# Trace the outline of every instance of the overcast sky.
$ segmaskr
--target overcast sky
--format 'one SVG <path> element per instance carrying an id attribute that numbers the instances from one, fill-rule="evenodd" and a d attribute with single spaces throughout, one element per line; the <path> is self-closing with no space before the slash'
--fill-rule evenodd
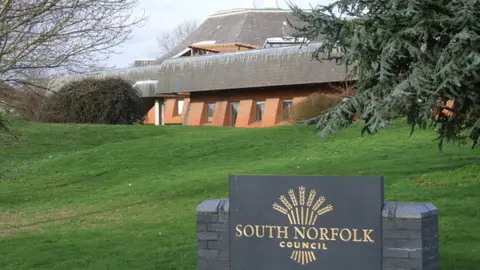
<path id="1" fill-rule="evenodd" d="M 150 58 L 155 58 L 159 53 L 156 37 L 162 32 L 172 29 L 179 24 L 186 20 L 198 19 L 202 19 L 218 11 L 229 9 L 246 7 L 248 0 L 139 0 L 139 5 L 134 12 L 138 15 L 147 14 L 149 18 L 143 27 L 135 29 L 133 34 L 133 38 L 115 50 L 120 53 L 112 55 L 108 62 L 108 66 L 114 66 L 118 68 L 125 67 L 132 63 L 135 59 Z M 310 5 L 323 4 L 330 2 L 330 0 L 291 0 L 302 8 L 310 8 Z M 264 0 L 254 0 L 257 8 L 263 6 Z M 288 8 L 284 0 L 279 0 L 278 2 L 281 8 Z"/>

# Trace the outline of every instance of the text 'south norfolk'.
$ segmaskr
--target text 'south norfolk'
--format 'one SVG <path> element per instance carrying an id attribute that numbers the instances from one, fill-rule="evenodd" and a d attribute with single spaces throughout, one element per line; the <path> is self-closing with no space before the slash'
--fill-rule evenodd
<path id="1" fill-rule="evenodd" d="M 333 228 L 315 227 L 317 218 L 333 210 L 333 206 L 329 204 L 324 207 L 325 197 L 321 196 L 316 199 L 316 191 L 312 189 L 308 195 L 308 199 L 306 200 L 306 188 L 302 186 L 298 188 L 298 199 L 293 189 L 288 190 L 288 195 L 289 199 L 283 195 L 279 197 L 282 205 L 275 203 L 273 205 L 273 209 L 287 216 L 290 226 L 284 226 L 260 224 L 237 224 L 235 227 L 235 237 L 242 238 L 261 238 L 276 239 L 280 248 L 292 249 L 290 258 L 300 264 L 304 265 L 317 260 L 314 251 L 328 250 L 328 241 L 339 241 L 351 243 L 376 243 L 372 237 L 373 229 L 363 228 Z"/>

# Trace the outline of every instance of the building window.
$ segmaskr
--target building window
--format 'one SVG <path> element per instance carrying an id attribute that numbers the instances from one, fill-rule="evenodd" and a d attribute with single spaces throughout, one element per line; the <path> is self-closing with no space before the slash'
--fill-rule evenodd
<path id="1" fill-rule="evenodd" d="M 207 106 L 207 123 L 212 123 L 214 112 L 215 107 L 215 103 L 208 103 Z"/>
<path id="2" fill-rule="evenodd" d="M 291 100 L 283 100 L 282 103 L 282 121 L 286 121 L 290 120 L 290 110 L 293 103 L 293 101 Z"/>
<path id="3" fill-rule="evenodd" d="M 265 102 L 263 101 L 257 101 L 256 104 L 256 122 L 261 122 L 263 118 L 265 106 Z"/>
<path id="4" fill-rule="evenodd" d="M 232 102 L 230 105 L 230 118 L 231 126 L 235 126 L 238 113 L 239 106 L 239 102 Z"/>
<path id="5" fill-rule="evenodd" d="M 181 100 L 177 100 L 177 113 L 178 115 L 182 115 L 183 111 L 184 104 L 184 100 L 182 98 Z"/>

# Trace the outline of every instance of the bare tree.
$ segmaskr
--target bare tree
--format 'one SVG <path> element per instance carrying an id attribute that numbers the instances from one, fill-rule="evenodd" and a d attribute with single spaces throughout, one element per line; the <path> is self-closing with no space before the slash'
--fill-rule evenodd
<path id="1" fill-rule="evenodd" d="M 30 119 L 35 120 L 41 104 L 44 98 L 51 93 L 46 89 L 49 89 L 49 77 L 46 70 L 39 70 L 34 69 L 23 72 L 22 84 L 14 88 L 10 88 L 10 91 L 5 91 L 6 103 L 5 102 L 6 107 L 12 110 L 17 114 Z"/>
<path id="2" fill-rule="evenodd" d="M 174 47 L 182 43 L 190 33 L 192 33 L 197 27 L 199 23 L 195 20 L 191 20 L 189 21 L 185 21 L 174 28 L 170 31 L 166 31 L 161 33 L 157 38 L 158 43 L 160 47 L 161 53 L 166 53 Z"/>
<path id="3" fill-rule="evenodd" d="M 14 88 L 22 89 L 43 87 L 33 80 L 31 75 L 41 73 L 49 76 L 66 72 L 86 72 L 97 63 L 106 60 L 114 51 L 115 47 L 130 38 L 132 30 L 146 19 L 146 16 L 135 17 L 132 13 L 137 4 L 138 0 L 0 0 L 0 81 L 4 87 L 0 87 L 0 97 L 5 96 Z M 6 128 L 0 118 L 0 130 Z"/>
<path id="4" fill-rule="evenodd" d="M 84 72 L 97 63 L 106 60 L 114 51 L 114 47 L 130 38 L 132 30 L 147 18 L 143 16 L 137 18 L 132 15 L 133 8 L 137 5 L 138 0 L 1 0 L 0 5 L 0 80 L 12 85 L 30 84 L 25 80 L 26 75 L 31 74 L 31 70 L 45 70 L 49 75 L 61 72 Z"/>

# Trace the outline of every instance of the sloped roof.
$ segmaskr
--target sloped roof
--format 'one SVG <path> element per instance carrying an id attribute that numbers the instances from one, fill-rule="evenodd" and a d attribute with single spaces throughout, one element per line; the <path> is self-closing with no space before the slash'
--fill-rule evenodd
<path id="1" fill-rule="evenodd" d="M 183 42 L 161 57 L 156 61 L 159 63 L 171 58 L 192 44 L 208 40 L 218 43 L 245 43 L 258 46 L 262 46 L 267 38 L 291 35 L 289 27 L 285 25 L 287 18 L 291 21 L 294 19 L 291 15 L 291 10 L 277 9 L 237 9 L 228 11 L 218 12 L 210 16 L 193 31 Z"/>
<path id="2" fill-rule="evenodd" d="M 218 90 L 276 86 L 336 82 L 346 80 L 345 68 L 332 61 L 319 61 L 312 59 L 312 54 L 318 45 L 309 46 L 297 46 L 255 50 L 251 50 L 233 53 L 216 54 L 197 57 L 185 57 L 163 61 L 161 67 L 161 79 L 158 79 L 157 92 L 187 92 Z"/>
<path id="3" fill-rule="evenodd" d="M 338 65 L 333 61 L 319 61 L 312 59 L 312 54 L 319 45 L 309 45 L 307 46 L 298 46 L 253 50 L 231 53 L 227 53 L 193 57 L 184 57 L 167 60 L 160 65 L 110 70 L 92 74 L 64 78 L 57 83 L 63 83 L 85 77 L 95 77 L 99 78 L 113 76 L 117 76 L 137 84 L 142 96 L 147 97 L 153 97 L 161 94 L 249 88 L 260 87 L 338 82 L 346 79 L 345 67 Z"/>

